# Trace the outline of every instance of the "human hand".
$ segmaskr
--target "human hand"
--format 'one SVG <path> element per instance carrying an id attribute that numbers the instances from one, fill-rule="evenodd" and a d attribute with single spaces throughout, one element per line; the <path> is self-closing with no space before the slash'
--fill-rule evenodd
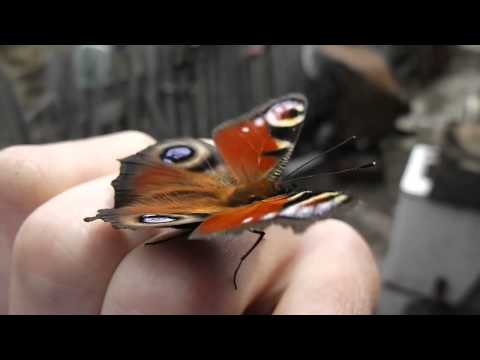
<path id="1" fill-rule="evenodd" d="M 116 160 L 130 155 L 155 142 L 143 133 L 129 131 L 85 140 L 45 145 L 17 146 L 0 151 L 0 313 L 23 314 L 237 314 L 250 313 L 273 314 L 371 314 L 376 304 L 379 288 L 378 269 L 368 246 L 358 233 L 346 224 L 336 220 L 319 221 L 301 235 L 294 235 L 290 230 L 275 226 L 267 228 L 265 240 L 245 262 L 239 273 L 239 290 L 235 290 L 232 281 L 233 272 L 240 258 L 256 239 L 255 235 L 246 234 L 233 240 L 195 241 L 175 241 L 147 248 L 142 244 L 154 235 L 153 231 L 120 231 L 103 222 L 85 223 L 82 219 L 96 213 L 97 209 L 113 207 L 113 190 L 110 183 L 118 174 L 119 164 Z"/>

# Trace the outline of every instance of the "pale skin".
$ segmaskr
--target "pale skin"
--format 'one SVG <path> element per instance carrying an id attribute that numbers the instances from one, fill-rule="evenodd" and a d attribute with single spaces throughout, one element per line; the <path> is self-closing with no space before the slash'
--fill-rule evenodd
<path id="1" fill-rule="evenodd" d="M 151 137 L 139 132 L 128 131 L 111 135 L 76 141 L 45 145 L 15 146 L 0 152 L 0 314 L 295 314 L 372 314 L 376 306 L 379 290 L 379 274 L 374 258 L 365 240 L 350 226 L 337 220 L 320 221 L 310 227 L 304 234 L 296 235 L 289 230 L 274 226 L 267 228 L 265 240 L 244 263 L 238 277 L 239 290 L 235 290 L 232 281 L 233 272 L 240 258 L 255 241 L 256 235 L 246 234 L 232 240 L 198 241 L 179 240 L 147 248 L 142 244 L 156 234 L 152 231 L 120 231 L 103 222 L 85 223 L 82 218 L 94 215 L 98 209 L 112 207 L 113 191 L 109 183 L 118 175 L 119 164 L 116 160 L 130 155 L 155 142 Z"/>

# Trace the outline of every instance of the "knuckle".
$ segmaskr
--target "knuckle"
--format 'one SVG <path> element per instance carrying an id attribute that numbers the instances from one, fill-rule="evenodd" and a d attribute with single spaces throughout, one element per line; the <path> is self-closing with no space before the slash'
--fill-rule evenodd
<path id="1" fill-rule="evenodd" d="M 3 149 L 0 153 L 0 171 L 2 175 L 0 178 L 0 195 L 3 200 L 9 201 L 15 205 L 15 201 L 22 201 L 23 196 L 20 195 L 28 193 L 28 199 L 34 199 L 38 188 L 41 183 L 38 180 L 43 177 L 41 170 L 37 164 L 32 159 L 32 151 L 35 147 L 31 145 L 18 145 Z"/>
<path id="2" fill-rule="evenodd" d="M 12 274 L 14 274 L 17 283 L 21 283 L 30 290 L 35 292 L 35 289 L 43 289 L 44 284 L 48 288 L 55 288 L 55 286 L 66 286 L 75 281 L 75 272 L 69 271 L 77 266 L 75 255 L 70 248 L 68 242 L 63 242 L 60 240 L 70 238 L 72 234 L 65 234 L 65 229 L 60 229 L 56 221 L 52 219 L 50 211 L 43 205 L 33 212 L 23 223 L 20 228 L 14 241 L 13 249 Z M 62 232 L 62 236 L 58 235 Z"/>
<path id="3" fill-rule="evenodd" d="M 379 290 L 380 282 L 380 274 L 378 266 L 369 244 L 362 236 L 361 234 L 350 225 L 340 220 L 328 220 L 331 227 L 330 231 L 334 234 L 336 234 L 336 244 L 338 251 L 352 260 L 352 263 L 356 262 L 357 266 L 353 266 L 351 267 L 360 270 L 361 274 L 356 274 L 367 280 L 370 289 L 370 293 L 377 294 Z"/>
<path id="4" fill-rule="evenodd" d="M 40 207 L 27 217 L 25 221 L 22 224 L 17 234 L 14 242 L 13 255 L 15 268 L 28 269 L 38 262 L 34 261 L 41 258 L 45 258 L 46 253 L 50 253 L 51 249 L 48 245 L 48 240 L 52 238 L 48 235 L 51 233 L 51 225 L 49 221 L 44 219 L 42 215 L 42 207 Z M 48 261 L 44 263 L 48 265 Z"/>
<path id="5" fill-rule="evenodd" d="M 311 233 L 306 238 L 304 252 L 309 253 L 315 253 L 322 257 L 326 253 L 336 258 L 344 259 L 352 264 L 352 268 L 358 266 L 365 270 L 366 274 L 373 278 L 377 278 L 378 274 L 378 270 L 375 258 L 368 243 L 359 232 L 350 225 L 342 221 L 334 219 L 328 219 L 314 226 Z"/>
<path id="6" fill-rule="evenodd" d="M 0 153 L 0 167 L 8 167 L 18 161 L 28 158 L 26 153 L 29 153 L 31 149 L 31 145 L 14 145 L 1 150 Z"/>
<path id="7" fill-rule="evenodd" d="M 322 259 L 321 266 L 329 269 L 331 275 L 335 282 L 350 287 L 350 291 L 357 291 L 372 310 L 378 300 L 381 279 L 379 269 L 375 258 L 368 243 L 357 230 L 350 225 L 342 221 L 334 219 L 330 219 L 319 223 L 312 227 L 312 233 L 307 234 L 303 250 L 305 257 L 310 256 L 316 259 Z"/>
<path id="8" fill-rule="evenodd" d="M 367 242 L 360 233 L 347 223 L 336 219 L 330 219 L 326 221 L 326 224 L 329 228 L 329 232 L 336 235 L 342 241 L 338 241 L 338 244 L 343 247 L 352 251 L 356 252 L 359 250 L 370 250 Z"/>
<path id="9" fill-rule="evenodd" d="M 369 250 L 369 247 L 365 239 L 350 225 L 342 221 L 334 219 L 327 219 L 312 226 L 308 231 L 305 237 L 306 239 L 306 244 L 309 248 L 313 247 L 314 249 L 319 247 L 322 248 L 328 245 L 328 248 L 336 251 L 357 253 L 359 251 Z M 322 242 L 318 240 L 322 238 Z"/>

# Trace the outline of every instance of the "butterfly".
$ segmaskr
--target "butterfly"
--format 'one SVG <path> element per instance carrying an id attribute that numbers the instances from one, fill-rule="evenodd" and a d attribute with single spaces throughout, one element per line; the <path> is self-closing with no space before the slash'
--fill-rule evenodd
<path id="1" fill-rule="evenodd" d="M 298 140 L 306 117 L 308 104 L 307 100 L 302 94 L 290 94 L 270 101 L 237 118 L 221 124 L 213 132 L 213 142 L 203 139 L 183 138 L 167 140 L 151 146 L 136 154 L 121 160 L 120 175 L 112 183 L 115 193 L 114 208 L 99 210 L 96 216 L 84 219 L 88 221 L 102 220 L 119 229 L 175 228 L 188 235 L 188 239 L 209 239 L 235 235 L 248 231 L 259 235 L 257 241 L 241 259 L 234 273 L 234 285 L 237 289 L 237 274 L 242 263 L 263 239 L 265 235 L 264 229 L 273 223 L 292 228 L 296 232 L 302 232 L 316 220 L 324 218 L 334 209 L 350 199 L 346 194 L 339 192 L 317 192 L 306 190 L 300 191 L 291 186 L 292 180 L 284 181 L 283 173 Z"/>

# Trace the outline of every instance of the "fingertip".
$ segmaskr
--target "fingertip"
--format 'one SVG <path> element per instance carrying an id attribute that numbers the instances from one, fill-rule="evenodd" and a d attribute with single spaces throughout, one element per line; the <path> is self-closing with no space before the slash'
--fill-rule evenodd
<path id="1" fill-rule="evenodd" d="M 347 223 L 337 220 L 325 220 L 314 225 L 307 231 L 298 237 L 299 247 L 294 265 L 291 269 L 288 283 L 275 311 L 276 314 L 371 314 L 374 310 L 378 300 L 380 284 L 380 278 L 378 268 L 374 257 L 365 239 L 352 227 Z"/>
<path id="2" fill-rule="evenodd" d="M 114 160 L 129 156 L 155 143 L 154 138 L 147 134 L 136 130 L 130 130 L 117 133 L 93 137 L 92 138 L 39 145 L 18 145 L 7 148 L 0 151 L 0 197 L 4 202 L 8 201 L 13 206 L 25 208 L 32 210 L 54 196 L 78 184 L 118 171 L 119 167 L 118 161 Z"/>

